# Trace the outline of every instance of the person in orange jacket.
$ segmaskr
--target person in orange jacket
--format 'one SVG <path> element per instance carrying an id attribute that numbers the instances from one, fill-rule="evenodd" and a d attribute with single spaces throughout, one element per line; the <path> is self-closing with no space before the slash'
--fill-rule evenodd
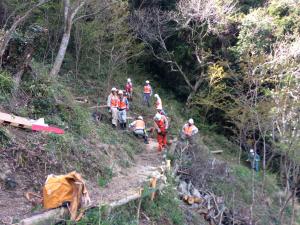
<path id="1" fill-rule="evenodd" d="M 112 114 L 112 125 L 114 128 L 117 127 L 118 119 L 118 110 L 119 98 L 116 92 L 117 90 L 116 88 L 112 88 L 112 92 L 111 95 L 109 95 L 107 103 L 110 109 L 110 111 Z"/>
<path id="2" fill-rule="evenodd" d="M 152 95 L 152 88 L 149 81 L 147 80 L 145 83 L 144 87 L 143 98 L 143 103 L 148 105 L 149 108 L 150 106 L 150 98 Z"/>
<path id="3" fill-rule="evenodd" d="M 138 116 L 138 118 L 136 120 L 129 124 L 129 128 L 131 128 L 132 129 L 135 136 L 139 137 L 139 136 L 143 137 L 144 141 L 145 144 L 149 144 L 148 140 L 148 136 L 146 130 L 146 125 L 144 121 L 142 116 Z"/>
<path id="4" fill-rule="evenodd" d="M 158 151 L 160 152 L 162 151 L 165 146 L 166 148 L 167 142 L 167 137 L 168 121 L 166 117 L 165 116 L 158 113 L 157 113 L 154 118 L 154 126 L 157 133 Z"/>
<path id="5" fill-rule="evenodd" d="M 182 127 L 181 135 L 181 139 L 183 140 L 187 140 L 191 141 L 194 135 L 198 133 L 198 129 L 194 124 L 194 120 L 190 118 L 186 124 Z"/>
<path id="6" fill-rule="evenodd" d="M 119 121 L 121 129 L 126 129 L 127 117 L 126 112 L 129 108 L 129 104 L 128 99 L 124 96 L 123 91 L 119 90 L 118 95 L 119 95 L 118 108 Z"/>

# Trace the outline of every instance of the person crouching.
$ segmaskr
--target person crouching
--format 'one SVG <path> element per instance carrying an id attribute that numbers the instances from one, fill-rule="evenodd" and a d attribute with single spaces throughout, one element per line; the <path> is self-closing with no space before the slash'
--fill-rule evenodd
<path id="1" fill-rule="evenodd" d="M 132 129 L 135 136 L 140 137 L 140 136 L 143 137 L 144 141 L 145 144 L 149 144 L 148 140 L 148 136 L 147 136 L 145 123 L 142 116 L 138 116 L 137 120 L 133 121 L 130 125 L 129 123 L 129 128 L 131 128 Z"/>

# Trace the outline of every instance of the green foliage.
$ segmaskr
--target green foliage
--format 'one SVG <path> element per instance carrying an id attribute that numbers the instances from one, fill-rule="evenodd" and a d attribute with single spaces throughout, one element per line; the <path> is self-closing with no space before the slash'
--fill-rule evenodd
<path id="1" fill-rule="evenodd" d="M 93 208 L 87 211 L 84 217 L 78 222 L 75 223 L 78 225 L 137 225 L 136 220 L 134 216 L 132 216 L 135 212 L 135 205 L 136 204 L 132 203 L 122 207 L 120 207 L 109 215 L 107 217 L 107 207 L 103 206 L 97 208 Z M 73 224 L 72 222 L 68 221 L 67 224 Z"/>
<path id="2" fill-rule="evenodd" d="M 243 18 L 241 23 L 236 50 L 240 54 L 248 54 L 246 53 L 257 54 L 264 53 L 265 51 L 269 52 L 272 44 L 274 40 L 273 35 L 274 23 L 272 18 L 267 14 L 265 10 L 261 9 L 257 9 L 252 11 Z"/>
<path id="3" fill-rule="evenodd" d="M 111 180 L 113 176 L 113 172 L 111 168 L 105 167 L 102 174 L 104 175 L 99 177 L 98 178 L 98 185 L 101 187 L 103 187 L 107 185 Z"/>
<path id="4" fill-rule="evenodd" d="M 179 225 L 185 224 L 184 223 L 184 217 L 182 212 L 179 207 L 180 201 L 177 197 L 176 198 L 177 194 L 172 185 L 167 185 L 169 186 L 165 187 L 161 194 L 159 194 L 155 200 L 156 201 L 151 201 L 147 196 L 142 202 L 142 208 L 145 212 L 151 218 L 155 221 L 162 224 L 164 220 L 168 220 L 170 224 Z M 151 193 L 150 191 L 149 194 Z"/>
<path id="5" fill-rule="evenodd" d="M 12 77 L 10 73 L 4 70 L 1 70 L 0 68 L 0 102 L 4 100 L 10 95 L 13 88 L 14 83 Z"/>
<path id="6" fill-rule="evenodd" d="M 2 128 L 1 126 L 0 131 L 0 147 L 4 147 L 8 145 L 9 145 L 10 141 L 10 138 L 5 129 L 6 128 Z"/>

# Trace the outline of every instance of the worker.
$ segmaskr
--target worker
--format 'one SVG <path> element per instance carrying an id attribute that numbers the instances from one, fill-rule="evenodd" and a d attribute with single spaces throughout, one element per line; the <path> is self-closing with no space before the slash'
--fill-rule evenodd
<path id="1" fill-rule="evenodd" d="M 108 97 L 109 103 L 108 105 L 110 106 L 110 110 L 112 114 L 112 125 L 114 128 L 117 127 L 118 117 L 118 113 L 119 97 L 117 95 L 117 90 L 116 88 L 112 88 L 112 92 L 110 96 Z"/>
<path id="2" fill-rule="evenodd" d="M 194 121 L 191 117 L 186 124 L 182 127 L 181 138 L 183 140 L 187 140 L 192 141 L 192 139 L 194 136 L 194 135 L 198 133 L 198 128 L 194 125 Z"/>
<path id="3" fill-rule="evenodd" d="M 140 136 L 144 138 L 144 142 L 145 144 L 149 144 L 148 140 L 148 136 L 147 135 L 145 123 L 142 116 L 138 116 L 137 120 L 136 120 L 129 124 L 129 128 L 133 129 L 134 134 L 138 137 Z"/>
<path id="4" fill-rule="evenodd" d="M 126 127 L 127 118 L 126 116 L 126 112 L 129 108 L 129 103 L 127 98 L 125 97 L 124 96 L 123 91 L 119 90 L 118 94 L 119 96 L 118 107 L 118 111 L 119 121 L 121 129 L 125 129 Z"/>
<path id="5" fill-rule="evenodd" d="M 158 113 L 157 112 L 154 118 L 154 126 L 157 133 L 158 151 L 160 152 L 162 151 L 165 146 L 166 148 L 167 142 L 167 137 L 168 121 L 165 116 L 162 115 Z"/>
<path id="6" fill-rule="evenodd" d="M 125 86 L 125 91 L 128 97 L 128 100 L 132 101 L 133 87 L 130 77 L 129 79 L 128 77 L 127 82 Z"/>
<path id="7" fill-rule="evenodd" d="M 260 157 L 258 153 L 257 155 L 256 151 L 255 153 L 253 149 L 250 149 L 248 157 L 248 160 L 246 160 L 251 162 L 251 165 L 252 169 L 256 171 L 257 172 L 259 171 L 259 167 Z"/>
<path id="8" fill-rule="evenodd" d="M 144 88 L 144 93 L 143 100 L 145 105 L 147 102 L 148 107 L 150 107 L 150 98 L 152 95 L 152 89 L 149 81 L 148 79 L 145 83 Z"/>
<path id="9" fill-rule="evenodd" d="M 115 92 L 116 94 L 117 90 L 114 86 L 111 90 L 111 92 L 107 98 L 107 106 L 109 110 L 110 113 L 111 111 L 110 106 L 111 102 L 111 98 L 114 94 Z"/>
<path id="10" fill-rule="evenodd" d="M 156 99 L 155 105 L 157 112 L 158 112 L 163 115 L 166 115 L 163 109 L 162 105 L 162 101 L 159 95 L 157 94 L 154 95 L 154 96 Z"/>

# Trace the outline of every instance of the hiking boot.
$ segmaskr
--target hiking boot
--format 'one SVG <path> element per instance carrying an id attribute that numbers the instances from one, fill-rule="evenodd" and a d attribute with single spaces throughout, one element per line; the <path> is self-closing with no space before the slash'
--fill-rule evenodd
<path id="1" fill-rule="evenodd" d="M 144 140 L 145 145 L 146 144 L 149 144 L 148 140 Z"/>

